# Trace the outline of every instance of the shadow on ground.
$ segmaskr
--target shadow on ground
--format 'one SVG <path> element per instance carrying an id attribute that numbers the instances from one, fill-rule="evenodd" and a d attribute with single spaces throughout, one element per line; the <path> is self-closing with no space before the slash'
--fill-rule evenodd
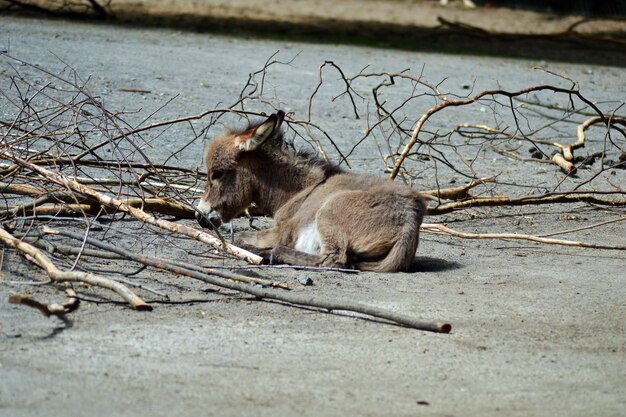
<path id="1" fill-rule="evenodd" d="M 47 17 L 85 21 L 97 21 L 107 24 L 147 28 L 168 28 L 180 30 L 276 40 L 276 39 L 318 43 L 346 44 L 413 51 L 435 52 L 452 54 L 520 58 L 626 67 L 626 34 L 623 30 L 606 33 L 583 34 L 573 30 L 552 34 L 518 34 L 493 32 L 465 24 L 439 19 L 440 25 L 435 28 L 385 22 L 323 18 L 317 17 L 301 21 L 256 19 L 252 16 L 236 17 L 221 17 L 184 13 L 147 13 L 132 11 L 119 12 L 105 18 L 73 13 L 43 13 Z M 17 15 L 34 15 L 40 17 L 42 13 L 26 10 L 11 12 Z"/>
<path id="2" fill-rule="evenodd" d="M 462 264 L 454 261 L 450 261 L 439 258 L 427 257 L 416 257 L 412 266 L 410 272 L 441 272 L 460 269 L 464 267 Z"/>

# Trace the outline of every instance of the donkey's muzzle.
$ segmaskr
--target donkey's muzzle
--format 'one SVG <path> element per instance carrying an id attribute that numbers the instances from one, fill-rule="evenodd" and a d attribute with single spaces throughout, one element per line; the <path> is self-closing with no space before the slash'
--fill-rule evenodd
<path id="1" fill-rule="evenodd" d="M 196 212 L 195 216 L 197 220 L 201 227 L 211 229 L 216 229 L 222 224 L 221 217 L 214 210 L 208 213 L 204 213 Z"/>

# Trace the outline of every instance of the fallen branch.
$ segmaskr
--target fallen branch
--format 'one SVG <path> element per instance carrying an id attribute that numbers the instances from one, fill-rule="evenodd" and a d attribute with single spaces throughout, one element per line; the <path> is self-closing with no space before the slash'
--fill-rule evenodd
<path id="1" fill-rule="evenodd" d="M 0 217 L 9 215 L 14 216 L 19 214 L 26 215 L 64 215 L 99 214 L 110 215 L 119 212 L 118 207 L 105 206 L 101 206 L 99 201 L 91 201 L 87 204 L 71 204 L 70 201 L 76 201 L 78 198 L 71 193 L 52 194 L 43 196 L 32 202 L 4 209 L 0 209 Z M 193 219 L 195 214 L 194 210 L 188 207 L 166 198 L 135 198 L 131 199 L 118 200 L 123 204 L 129 207 L 140 209 L 144 211 L 155 212 L 164 215 L 187 219 Z M 42 205 L 42 204 L 54 203 L 51 205 Z M 86 200 L 80 196 L 79 200 Z"/>
<path id="2" fill-rule="evenodd" d="M 546 238 L 532 235 L 508 233 L 470 233 L 457 231 L 441 224 L 422 224 L 421 230 L 429 232 L 438 232 L 466 239 L 508 239 L 527 240 L 545 244 L 549 244 L 569 246 L 598 249 L 619 250 L 626 250 L 626 246 L 614 245 L 601 245 L 578 241 L 574 241 Z"/>
<path id="3" fill-rule="evenodd" d="M 40 236 L 36 236 L 31 242 L 30 235 L 19 236 L 16 232 L 15 236 L 24 240 L 38 248 L 46 251 L 51 254 L 58 253 L 65 255 L 80 255 L 83 257 L 93 257 L 103 259 L 117 260 L 122 259 L 126 259 L 125 257 L 112 253 L 106 252 L 80 247 L 75 247 L 58 243 L 54 243 L 47 241 L 41 240 Z"/>
<path id="4" fill-rule="evenodd" d="M 252 295 L 261 299 L 275 300 L 295 305 L 319 308 L 331 311 L 349 311 L 387 320 L 416 329 L 444 333 L 449 333 L 452 326 L 448 323 L 422 321 L 411 317 L 386 310 L 357 303 L 344 302 L 344 303 L 322 300 L 309 296 L 303 296 L 282 291 L 278 292 L 249 285 L 243 285 L 237 282 L 241 280 L 242 275 L 224 271 L 219 271 L 207 268 L 202 272 L 177 265 L 162 259 L 135 254 L 125 249 L 90 238 L 84 239 L 84 237 L 67 231 L 59 231 L 44 226 L 44 233 L 53 234 L 59 234 L 77 239 L 84 240 L 89 244 L 118 254 L 140 263 L 186 276 L 220 287 Z"/>
<path id="5" fill-rule="evenodd" d="M 54 282 L 79 282 L 108 289 L 114 291 L 133 307 L 138 310 L 152 310 L 152 307 L 146 303 L 125 286 L 119 283 L 103 277 L 98 276 L 94 274 L 75 271 L 62 271 L 57 268 L 43 252 L 31 245 L 14 237 L 0 225 L 0 238 L 7 246 L 17 250 L 26 256 L 29 260 L 45 270 L 50 279 Z"/>
<path id="6" fill-rule="evenodd" d="M 77 240 L 82 241 L 111 253 L 117 254 L 124 259 L 128 259 L 145 265 L 168 270 L 183 275 L 187 274 L 179 272 L 182 270 L 191 270 L 214 275 L 227 279 L 244 282 L 258 284 L 270 287 L 276 287 L 288 289 L 288 284 L 281 282 L 276 282 L 261 278 L 251 277 L 246 275 L 223 271 L 191 265 L 178 261 L 167 261 L 163 259 L 138 254 L 131 251 L 118 245 L 114 245 L 89 237 L 85 239 L 84 235 L 62 230 L 59 230 L 44 226 L 43 231 L 44 234 L 65 236 Z M 162 267 L 167 265 L 170 269 Z"/>
<path id="7" fill-rule="evenodd" d="M 48 191 L 24 184 L 11 184 L 0 182 L 0 192 L 9 194 L 8 193 L 20 195 L 41 196 L 47 193 Z"/>
<path id="8" fill-rule="evenodd" d="M 577 142 L 567 145 L 562 145 L 558 143 L 554 143 L 554 145 L 561 149 L 564 158 L 568 161 L 573 161 L 573 150 L 584 147 L 585 143 L 585 131 L 592 125 L 606 122 L 606 118 L 598 116 L 594 116 L 586 120 L 577 127 Z M 620 124 L 626 126 L 626 118 L 615 116 L 609 118 L 610 125 L 608 126 L 611 127 L 615 124 Z"/>
<path id="9" fill-rule="evenodd" d="M 587 230 L 605 225 L 623 221 L 626 221 L 626 216 L 618 218 L 586 226 L 555 232 L 538 235 L 538 236 L 543 238 L 552 236 L 565 234 L 572 233 L 584 230 Z"/>
<path id="10" fill-rule="evenodd" d="M 8 299 L 9 303 L 14 304 L 20 304 L 37 309 L 38 310 L 47 317 L 53 315 L 58 316 L 62 316 L 76 309 L 79 304 L 79 300 L 74 290 L 68 288 L 64 291 L 68 298 L 64 303 L 60 304 L 57 303 L 47 304 L 40 302 L 29 296 L 17 294 L 11 294 Z"/>
<path id="11" fill-rule="evenodd" d="M 551 161 L 562 169 L 566 174 L 571 175 L 575 174 L 577 170 L 576 166 L 570 161 L 573 159 L 573 155 L 571 153 L 571 148 L 566 148 L 569 149 L 568 157 L 563 154 L 556 152 L 551 156 Z"/>
<path id="12" fill-rule="evenodd" d="M 563 145 L 557 142 L 550 143 L 557 147 L 562 153 L 555 151 L 552 155 L 550 160 L 562 169 L 566 174 L 571 175 L 576 174 L 577 168 L 572 162 L 574 159 L 574 150 L 585 146 L 585 131 L 591 126 L 602 122 L 607 123 L 608 128 L 612 128 L 614 124 L 621 124 L 626 126 L 626 119 L 622 117 L 616 116 L 609 118 L 608 124 L 606 116 L 595 116 L 586 120 L 577 126 L 577 141 L 571 144 Z"/>
<path id="13" fill-rule="evenodd" d="M 499 89 L 483 91 L 472 97 L 456 100 L 450 100 L 444 97 L 441 102 L 427 110 L 419 119 L 415 125 L 410 139 L 404 147 L 400 155 L 396 161 L 388 179 L 394 180 L 397 175 L 404 161 L 410 153 L 413 147 L 418 141 L 418 136 L 427 120 L 438 112 L 448 107 L 455 107 L 462 106 L 478 102 L 485 97 L 503 96 L 508 98 L 512 101 L 514 97 L 540 91 L 551 91 L 577 97 L 596 111 L 601 122 L 605 123 L 607 126 L 611 126 L 611 118 L 605 115 L 599 110 L 597 106 L 584 97 L 577 89 L 571 89 L 561 88 L 549 85 L 539 85 L 512 92 Z"/>
<path id="14" fill-rule="evenodd" d="M 503 196 L 487 197 L 475 197 L 468 200 L 446 203 L 436 206 L 428 208 L 428 215 L 440 215 L 466 208 L 506 206 L 538 205 L 545 204 L 570 203 L 589 203 L 606 206 L 626 206 L 626 199 L 614 199 L 610 200 L 600 198 L 592 193 L 580 194 L 568 193 L 566 194 L 548 194 L 541 196 L 532 196 L 517 198 L 512 198 Z"/>

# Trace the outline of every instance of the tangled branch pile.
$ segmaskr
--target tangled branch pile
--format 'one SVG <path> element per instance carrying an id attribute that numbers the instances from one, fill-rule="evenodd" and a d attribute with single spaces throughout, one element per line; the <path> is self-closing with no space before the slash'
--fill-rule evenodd
<path id="1" fill-rule="evenodd" d="M 217 127 L 280 108 L 280 98 L 270 96 L 264 82 L 274 67 L 283 64 L 272 56 L 263 67 L 250 75 L 237 100 L 231 105 L 175 119 L 156 121 L 154 115 L 114 111 L 89 89 L 88 82 L 68 66 L 60 74 L 22 62 L 5 54 L 1 57 L 3 66 L 12 72 L 9 84 L 1 85 L 0 94 L 8 105 L 0 121 L 0 222 L 0 239 L 46 272 L 52 283 L 79 282 L 112 290 L 137 309 L 152 308 L 128 286 L 156 300 L 171 297 L 153 284 L 165 287 L 182 285 L 171 280 L 171 272 L 262 298 L 315 306 L 329 310 L 348 310 L 381 317 L 409 326 L 438 331 L 450 331 L 449 324 L 424 322 L 359 305 L 321 301 L 285 292 L 287 283 L 231 271 L 243 261 L 259 265 L 261 258 L 228 244 L 228 236 L 214 235 L 194 228 L 194 203 L 204 188 L 204 176 L 196 156 L 204 141 Z M 390 179 L 398 178 L 432 196 L 430 215 L 469 211 L 481 207 L 567 203 L 584 203 L 608 207 L 624 207 L 626 200 L 622 170 L 626 164 L 626 119 L 619 115 L 621 103 L 606 111 L 586 98 L 573 80 L 559 78 L 571 86 L 537 85 L 518 91 L 492 90 L 460 96 L 441 92 L 439 87 L 408 71 L 389 73 L 360 72 L 350 76 L 330 60 L 318 67 L 319 82 L 309 94 L 307 112 L 288 114 L 288 134 L 298 146 L 314 146 L 322 156 L 348 166 L 363 165 L 369 170 L 376 164 L 372 150 L 376 150 Z M 315 118 L 321 88 L 337 89 L 333 104 L 349 108 L 355 122 L 362 123 L 362 136 L 347 144 L 334 138 Z M 457 109 L 470 106 L 480 109 L 481 121 L 436 129 L 431 121 L 444 112 L 448 120 L 459 120 Z M 186 129 L 188 141 L 176 144 L 166 157 L 152 155 L 150 150 L 165 144 L 165 133 L 174 126 Z M 528 236 L 538 242 L 613 249 L 622 248 Z M 439 225 L 424 225 L 424 230 L 470 238 L 511 236 L 470 236 Z M 143 271 L 169 271 L 159 279 Z M 129 271 L 129 260 L 140 265 Z M 63 315 L 63 308 L 50 310 Z"/>

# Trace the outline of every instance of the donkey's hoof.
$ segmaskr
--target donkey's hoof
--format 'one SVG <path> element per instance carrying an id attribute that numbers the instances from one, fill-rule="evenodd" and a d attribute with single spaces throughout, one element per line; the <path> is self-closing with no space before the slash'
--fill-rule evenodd
<path id="1" fill-rule="evenodd" d="M 270 252 L 268 256 L 268 264 L 271 265 L 278 263 L 277 250 L 277 248 L 273 248 Z"/>
<path id="2" fill-rule="evenodd" d="M 276 248 L 273 249 L 269 251 L 263 251 L 257 254 L 261 256 L 263 260 L 262 263 L 266 265 L 274 265 L 278 263 L 278 258 L 276 252 Z"/>

